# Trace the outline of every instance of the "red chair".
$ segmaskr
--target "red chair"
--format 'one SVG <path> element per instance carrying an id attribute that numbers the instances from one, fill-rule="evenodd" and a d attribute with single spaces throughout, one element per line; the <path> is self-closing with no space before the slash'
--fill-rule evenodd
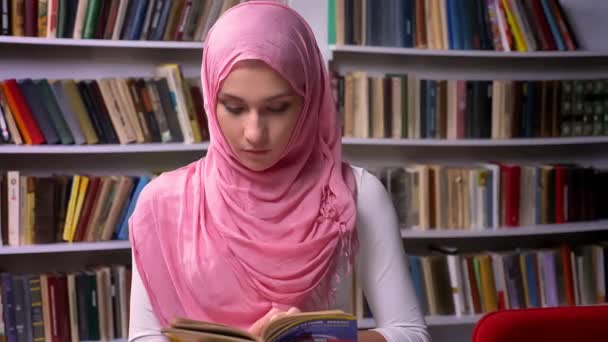
<path id="1" fill-rule="evenodd" d="M 473 342 L 538 342 L 542 341 L 555 342 L 608 342 L 608 306 L 602 305 L 596 306 L 588 306 L 506 310 L 489 313 L 482 317 L 475 327 L 473 334 Z"/>

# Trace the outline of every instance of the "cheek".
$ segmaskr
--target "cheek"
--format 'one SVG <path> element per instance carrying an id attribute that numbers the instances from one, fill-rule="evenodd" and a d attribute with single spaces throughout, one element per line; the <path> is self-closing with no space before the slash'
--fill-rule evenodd
<path id="1" fill-rule="evenodd" d="M 299 116 L 299 109 L 292 112 L 288 113 L 283 117 L 281 119 L 279 127 L 276 128 L 281 138 L 280 140 L 282 144 L 286 145 L 289 141 L 297 124 Z"/>
<path id="2" fill-rule="evenodd" d="M 237 119 L 232 115 L 226 111 L 223 107 L 218 105 L 216 109 L 218 124 L 225 138 L 230 145 L 234 146 L 238 138 L 239 133 L 239 124 Z"/>

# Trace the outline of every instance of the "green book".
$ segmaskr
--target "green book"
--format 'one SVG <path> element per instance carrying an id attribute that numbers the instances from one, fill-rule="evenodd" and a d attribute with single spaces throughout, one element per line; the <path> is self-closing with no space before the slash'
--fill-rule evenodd
<path id="1" fill-rule="evenodd" d="M 86 13 L 83 34 L 83 39 L 93 39 L 95 35 L 95 31 L 97 24 L 98 19 L 99 21 L 99 15 L 101 4 L 101 0 L 89 0 Z"/>
<path id="2" fill-rule="evenodd" d="M 336 8 L 335 0 L 328 0 L 328 45 L 332 45 L 336 44 L 336 22 L 335 24 L 336 13 L 335 6 Z"/>
<path id="3" fill-rule="evenodd" d="M 61 110 L 53 94 L 47 81 L 43 79 L 34 81 L 37 89 L 37 92 L 40 97 L 41 101 L 46 107 L 50 117 L 52 125 L 54 126 L 58 134 L 61 143 L 67 145 L 74 143 L 74 138 L 69 128 Z"/>
<path id="4" fill-rule="evenodd" d="M 56 33 L 56 37 L 59 38 L 67 38 L 66 35 L 67 28 L 66 25 L 68 20 L 67 19 L 67 0 L 59 0 L 58 3 L 57 24 Z"/>

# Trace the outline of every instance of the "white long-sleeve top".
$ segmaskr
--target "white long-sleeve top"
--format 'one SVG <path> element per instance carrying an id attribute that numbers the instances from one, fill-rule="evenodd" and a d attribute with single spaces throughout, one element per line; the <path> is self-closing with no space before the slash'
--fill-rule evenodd
<path id="1" fill-rule="evenodd" d="M 355 273 L 376 321 L 377 328 L 373 329 L 384 336 L 387 341 L 412 342 L 427 342 L 431 340 L 415 294 L 401 240 L 396 213 L 388 193 L 377 178 L 362 168 L 353 167 L 357 188 L 357 230 L 360 247 L 356 258 Z M 129 342 L 169 341 L 160 331 L 161 327 L 151 305 L 149 297 L 138 272 L 136 264 L 133 261 L 130 313 Z M 352 286 L 352 279 L 343 282 L 337 292 L 335 308 L 351 312 Z"/>

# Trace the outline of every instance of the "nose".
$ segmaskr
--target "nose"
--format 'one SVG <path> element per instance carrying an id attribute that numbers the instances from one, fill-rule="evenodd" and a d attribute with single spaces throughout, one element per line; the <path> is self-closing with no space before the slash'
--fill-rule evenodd
<path id="1" fill-rule="evenodd" d="M 258 146 L 262 146 L 265 142 L 267 129 L 263 119 L 257 110 L 253 109 L 248 113 L 244 127 L 244 136 L 246 141 L 254 147 Z"/>

